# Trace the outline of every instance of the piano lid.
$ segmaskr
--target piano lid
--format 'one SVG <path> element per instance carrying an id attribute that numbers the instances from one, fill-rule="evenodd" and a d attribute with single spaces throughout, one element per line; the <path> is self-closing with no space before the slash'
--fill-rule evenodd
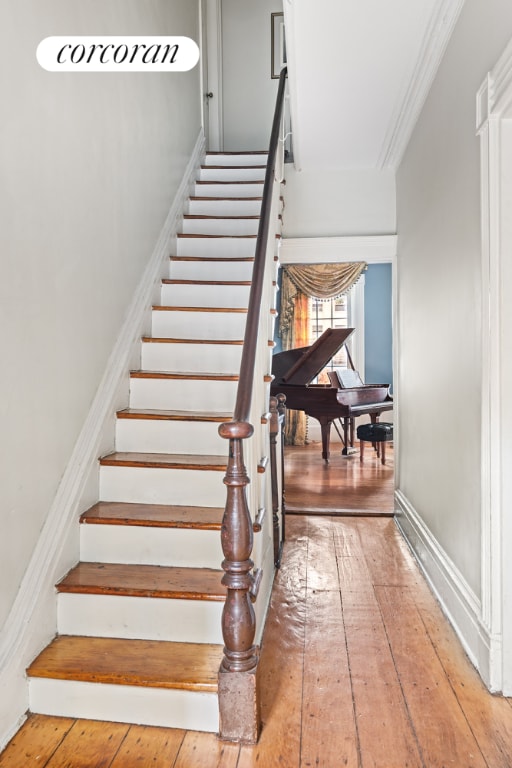
<path id="1" fill-rule="evenodd" d="M 351 328 L 334 329 L 328 328 L 311 346 L 298 348 L 273 355 L 272 372 L 275 378 L 273 384 L 284 383 L 303 386 L 309 384 L 320 372 L 346 342 L 355 329 Z"/>

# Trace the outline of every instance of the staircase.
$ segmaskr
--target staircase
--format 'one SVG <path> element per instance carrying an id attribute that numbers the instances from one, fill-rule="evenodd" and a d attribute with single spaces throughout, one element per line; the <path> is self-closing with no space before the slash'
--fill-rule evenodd
<path id="1" fill-rule="evenodd" d="M 225 596 L 220 567 L 223 558 L 220 530 L 226 491 L 222 481 L 227 467 L 227 442 L 218 436 L 218 425 L 231 418 L 236 393 L 266 159 L 263 153 L 207 155 L 177 238 L 176 256 L 171 257 L 169 278 L 162 281 L 160 304 L 152 309 L 152 335 L 141 340 L 141 369 L 131 373 L 129 408 L 116 414 L 116 452 L 100 459 L 100 500 L 80 518 L 80 563 L 57 585 L 58 635 L 29 667 L 30 710 L 38 713 L 136 723 L 216 732 L 218 728 L 217 677 L 222 654 L 221 615 Z"/>

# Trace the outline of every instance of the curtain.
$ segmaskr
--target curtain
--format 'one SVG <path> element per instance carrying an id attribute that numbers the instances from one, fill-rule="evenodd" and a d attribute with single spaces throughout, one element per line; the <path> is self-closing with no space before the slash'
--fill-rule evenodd
<path id="1" fill-rule="evenodd" d="M 357 263 L 305 265 L 283 265 L 281 296 L 281 305 L 279 323 L 279 334 L 282 340 L 283 351 L 309 345 L 309 326 L 308 301 L 310 297 L 328 299 L 337 297 L 347 292 L 357 281 L 367 266 L 365 262 L 355 262 Z M 307 443 L 307 420 L 304 412 L 289 409 L 287 413 L 285 428 L 285 445 L 303 445 Z"/>

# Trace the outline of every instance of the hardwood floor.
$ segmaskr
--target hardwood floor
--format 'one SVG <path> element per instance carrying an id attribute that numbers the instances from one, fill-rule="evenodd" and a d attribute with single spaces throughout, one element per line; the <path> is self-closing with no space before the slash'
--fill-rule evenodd
<path id="1" fill-rule="evenodd" d="M 287 521 L 287 536 L 281 568 L 277 574 L 261 657 L 261 680 L 263 728 L 259 744 L 253 747 L 223 744 L 210 734 L 32 715 L 0 756 L 0 768 L 21 768 L 38 765 L 42 768 L 158 768 L 341 768 L 510 768 L 512 764 L 512 708 L 510 700 L 488 694 L 440 610 L 391 517 L 353 516 L 290 515 Z M 334 460 L 327 472 L 320 465 L 305 484 L 314 488 L 314 475 L 322 477 L 336 467 Z"/>
<path id="2" fill-rule="evenodd" d="M 386 464 L 382 465 L 375 452 L 367 445 L 363 464 L 359 459 L 359 450 L 347 457 L 341 455 L 341 447 L 339 443 L 332 443 L 329 465 L 324 462 L 321 455 L 321 442 L 314 442 L 302 447 L 289 446 L 285 448 L 286 506 L 289 513 L 328 514 L 356 514 L 389 515 L 393 514 L 394 462 L 393 449 L 389 443 L 386 452 Z"/>

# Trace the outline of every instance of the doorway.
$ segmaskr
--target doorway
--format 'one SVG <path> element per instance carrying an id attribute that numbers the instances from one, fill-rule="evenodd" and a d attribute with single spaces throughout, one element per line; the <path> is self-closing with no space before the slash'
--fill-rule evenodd
<path id="1" fill-rule="evenodd" d="M 223 151 L 222 88 L 222 41 L 221 18 L 221 0 L 199 0 L 200 4 L 201 69 L 201 116 L 207 151 L 218 152 Z"/>

